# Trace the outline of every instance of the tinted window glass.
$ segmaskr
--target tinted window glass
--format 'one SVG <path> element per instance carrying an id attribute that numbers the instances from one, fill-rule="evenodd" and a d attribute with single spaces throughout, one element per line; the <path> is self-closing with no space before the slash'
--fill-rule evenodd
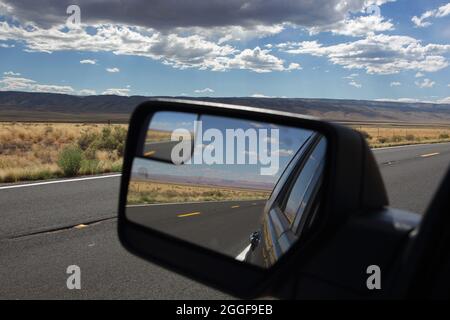
<path id="1" fill-rule="evenodd" d="M 321 174 L 323 169 L 322 164 L 324 160 L 326 149 L 326 140 L 322 138 L 313 151 L 309 156 L 294 185 L 291 190 L 285 206 L 284 212 L 286 216 L 292 224 L 301 205 L 306 206 L 306 205 L 310 199 L 306 197 L 307 191 L 313 181 L 316 182 L 320 180 L 314 178 Z"/>

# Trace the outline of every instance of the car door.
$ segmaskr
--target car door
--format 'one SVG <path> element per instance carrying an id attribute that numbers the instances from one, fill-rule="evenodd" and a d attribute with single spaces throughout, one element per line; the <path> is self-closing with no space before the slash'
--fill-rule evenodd
<path id="1" fill-rule="evenodd" d="M 262 220 L 261 229 L 250 235 L 251 249 L 246 257 L 246 261 L 265 266 L 269 266 L 277 260 L 301 237 L 306 235 L 307 229 L 312 228 L 314 220 L 314 214 L 318 209 L 320 203 L 319 199 L 325 160 L 326 146 L 326 141 L 321 135 L 313 135 L 308 142 L 298 152 L 296 165 L 290 171 L 288 167 L 280 180 L 281 188 L 273 193 L 267 204 Z"/>

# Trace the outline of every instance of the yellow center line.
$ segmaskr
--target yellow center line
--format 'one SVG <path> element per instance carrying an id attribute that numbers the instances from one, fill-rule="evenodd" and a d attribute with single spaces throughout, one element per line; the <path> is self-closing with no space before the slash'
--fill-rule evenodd
<path id="1" fill-rule="evenodd" d="M 420 156 L 423 158 L 425 158 L 437 155 L 441 154 L 439 153 L 429 153 L 431 154 L 426 154 Z"/>
<path id="2" fill-rule="evenodd" d="M 236 206 L 232 206 L 231 208 L 239 208 L 241 206 L 238 205 L 234 205 Z"/>
<path id="3" fill-rule="evenodd" d="M 201 214 L 201 212 L 195 212 L 191 213 L 181 214 L 177 215 L 178 218 L 179 216 L 180 218 L 185 217 L 197 215 Z"/>

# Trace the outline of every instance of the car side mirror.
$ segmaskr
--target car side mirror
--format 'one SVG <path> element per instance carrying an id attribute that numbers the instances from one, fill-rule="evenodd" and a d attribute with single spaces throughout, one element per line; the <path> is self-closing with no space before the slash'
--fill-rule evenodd
<path id="1" fill-rule="evenodd" d="M 338 225 L 363 208 L 380 208 L 388 203 L 379 172 L 363 137 L 353 130 L 305 116 L 271 110 L 211 103 L 164 99 L 156 99 L 142 104 L 136 108 L 131 118 L 126 147 L 120 193 L 118 229 L 121 243 L 130 251 L 148 260 L 239 297 L 252 298 L 271 291 L 288 266 L 307 261 L 328 238 L 328 234 Z"/>

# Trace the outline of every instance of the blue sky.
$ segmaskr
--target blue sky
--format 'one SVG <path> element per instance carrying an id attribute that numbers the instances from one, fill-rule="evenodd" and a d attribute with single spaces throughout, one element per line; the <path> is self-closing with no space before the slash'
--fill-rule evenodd
<path id="1" fill-rule="evenodd" d="M 222 3 L 198 1 L 198 5 L 175 2 L 171 0 L 146 2 L 133 0 L 122 3 L 115 1 L 101 7 L 98 2 L 54 0 L 39 2 L 24 0 L 0 0 L 0 90 L 55 92 L 84 95 L 97 94 L 195 96 L 210 96 L 214 97 L 241 96 L 362 99 L 378 99 L 450 103 L 450 74 L 448 65 L 450 56 L 450 4 L 448 0 L 333 0 L 301 1 L 275 0 L 253 1 L 235 0 Z M 80 25 L 67 25 L 66 7 L 72 3 L 78 4 L 81 12 Z"/>

